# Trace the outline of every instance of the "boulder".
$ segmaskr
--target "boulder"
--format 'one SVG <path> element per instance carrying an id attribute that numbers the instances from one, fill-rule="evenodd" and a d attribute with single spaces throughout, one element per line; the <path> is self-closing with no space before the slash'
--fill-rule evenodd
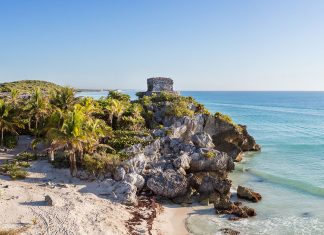
<path id="1" fill-rule="evenodd" d="M 181 155 L 175 159 L 174 158 L 173 165 L 176 169 L 177 169 L 181 168 L 185 170 L 188 170 L 190 167 L 190 160 L 191 160 L 189 156 L 185 153 Z"/>
<path id="2" fill-rule="evenodd" d="M 205 194 L 209 194 L 208 195 L 213 193 L 216 191 L 220 193 L 221 194 L 227 194 L 230 190 L 231 185 L 231 181 L 227 179 L 222 180 L 218 178 L 215 178 L 207 175 L 203 177 L 201 184 L 200 184 L 198 189 L 199 193 Z"/>
<path id="3" fill-rule="evenodd" d="M 130 170 L 130 172 L 134 172 L 139 174 L 143 174 L 142 173 L 146 166 L 148 161 L 147 156 L 146 156 L 142 153 L 136 155 L 130 159 L 124 162 L 124 166 L 125 164 Z"/>
<path id="4" fill-rule="evenodd" d="M 130 173 L 125 175 L 125 181 L 133 185 L 135 185 L 138 191 L 142 190 L 142 187 L 143 189 L 145 183 L 145 179 L 140 175 L 136 173 Z"/>
<path id="5" fill-rule="evenodd" d="M 231 202 L 228 200 L 221 200 L 219 201 L 214 203 L 214 206 L 216 214 L 225 214 L 230 215 L 229 220 L 236 220 L 242 218 L 246 218 L 254 216 L 256 216 L 256 213 L 254 209 L 246 206 L 243 206 L 239 203 L 234 202 L 236 203 Z"/>
<path id="6" fill-rule="evenodd" d="M 196 147 L 203 148 L 213 148 L 214 146 L 212 139 L 209 134 L 208 134 L 205 132 L 201 132 L 194 134 L 192 137 L 192 141 Z"/>
<path id="7" fill-rule="evenodd" d="M 230 171 L 234 170 L 235 165 L 234 164 L 233 159 L 226 154 L 226 153 L 215 151 L 215 156 L 211 158 L 206 157 L 201 154 L 197 153 L 191 155 L 190 167 L 190 171 L 193 172 L 198 172 L 205 171 L 203 172 L 216 171 Z"/>
<path id="8" fill-rule="evenodd" d="M 107 179 L 102 182 L 99 185 L 98 191 L 99 195 L 105 196 L 113 200 L 115 200 L 124 204 L 129 205 L 136 205 L 137 203 L 137 198 L 136 191 L 137 193 L 137 188 L 136 186 L 125 181 L 116 181 L 112 179 Z"/>
<path id="9" fill-rule="evenodd" d="M 115 180 L 118 181 L 120 181 L 124 179 L 126 172 L 124 168 L 122 167 L 117 167 L 115 170 L 114 175 L 113 175 Z"/>
<path id="10" fill-rule="evenodd" d="M 237 194 L 238 198 L 242 198 L 253 202 L 257 202 L 261 200 L 262 198 L 262 196 L 258 193 L 253 191 L 252 189 L 241 186 L 238 186 L 237 190 Z"/>
<path id="11" fill-rule="evenodd" d="M 147 183 L 147 187 L 157 195 L 169 198 L 173 198 L 185 195 L 187 191 L 188 187 L 188 183 L 187 179 L 184 175 L 177 172 L 171 169 L 167 170 L 154 175 L 150 178 L 148 179 Z"/>
<path id="12" fill-rule="evenodd" d="M 45 201 L 48 206 L 54 206 L 54 203 L 52 197 L 51 197 L 48 195 L 45 196 Z"/>

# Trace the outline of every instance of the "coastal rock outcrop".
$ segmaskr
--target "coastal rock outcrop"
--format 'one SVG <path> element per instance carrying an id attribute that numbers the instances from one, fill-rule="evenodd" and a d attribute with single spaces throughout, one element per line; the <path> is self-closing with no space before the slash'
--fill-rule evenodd
<path id="1" fill-rule="evenodd" d="M 244 206 L 239 202 L 234 202 L 234 203 L 228 200 L 223 200 L 225 199 L 220 198 L 220 200 L 214 203 L 214 206 L 216 214 L 224 214 L 231 215 L 227 218 L 230 220 L 237 220 L 241 218 L 246 218 L 256 216 L 256 213 L 254 209 L 246 206 Z"/>
<path id="2" fill-rule="evenodd" d="M 252 189 L 241 186 L 238 186 L 237 190 L 237 194 L 238 198 L 240 198 L 248 200 L 253 202 L 257 202 L 261 200 L 262 198 L 262 196 L 258 193 L 253 191 Z"/>
<path id="3" fill-rule="evenodd" d="M 233 204 L 230 200 L 230 195 L 231 182 L 228 178 L 228 173 L 235 169 L 234 161 L 239 161 L 245 151 L 256 151 L 260 150 L 253 137 L 248 134 L 245 126 L 235 124 L 228 116 L 218 113 L 212 115 L 199 104 L 191 98 L 181 97 L 175 93 L 169 80 L 159 78 L 148 81 L 149 85 L 148 92 L 149 97 L 142 96 L 141 102 L 147 127 L 151 130 L 151 135 L 145 137 L 145 144 L 136 144 L 124 149 L 122 153 L 132 157 L 121 163 L 114 173 L 114 179 L 125 189 L 122 194 L 118 196 L 122 201 L 133 202 L 136 198 L 136 191 L 144 191 L 182 203 L 187 203 L 197 200 L 215 203 L 215 208 L 219 211 L 228 212 L 242 217 L 253 214 L 249 209 Z"/>
<path id="4" fill-rule="evenodd" d="M 188 182 L 186 177 L 182 174 L 175 171 L 171 169 L 168 170 L 160 173 L 156 175 L 153 175 L 147 182 L 147 187 L 153 191 L 156 195 L 163 196 L 169 198 L 174 198 L 179 196 L 183 196 L 187 191 L 188 187 Z"/>
<path id="5" fill-rule="evenodd" d="M 136 196 L 137 189 L 135 185 L 127 182 L 125 181 L 116 181 L 112 179 L 106 179 L 106 180 L 100 183 L 100 187 L 98 190 L 100 195 L 105 196 L 112 199 L 120 202 L 127 205 L 136 205 L 137 203 L 137 194 Z"/>
<path id="6" fill-rule="evenodd" d="M 192 141 L 195 146 L 199 148 L 213 148 L 214 146 L 214 145 L 210 136 L 205 132 L 198 132 L 192 136 Z"/>

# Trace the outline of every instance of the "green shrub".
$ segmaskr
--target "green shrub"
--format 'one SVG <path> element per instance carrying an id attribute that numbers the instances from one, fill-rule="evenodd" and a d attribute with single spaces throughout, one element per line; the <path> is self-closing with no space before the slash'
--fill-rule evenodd
<path id="1" fill-rule="evenodd" d="M 175 100 L 172 104 L 168 105 L 166 109 L 166 115 L 171 116 L 179 117 L 186 116 L 192 117 L 195 113 L 194 111 L 188 108 L 189 104 L 189 103 L 184 100 L 180 99 L 179 100 Z"/>
<path id="2" fill-rule="evenodd" d="M 116 165 L 119 160 L 119 156 L 115 154 L 97 153 L 90 155 L 89 154 L 85 154 L 83 160 L 83 164 L 86 171 L 96 176 L 103 174 L 108 171 L 111 171 L 115 165 Z"/>
<path id="3" fill-rule="evenodd" d="M 119 101 L 123 101 L 130 102 L 130 96 L 126 94 L 124 94 L 118 91 L 112 90 L 110 92 L 109 90 L 108 98 L 115 99 Z"/>
<path id="4" fill-rule="evenodd" d="M 4 144 L 7 148 L 12 149 L 17 145 L 17 136 L 12 135 L 8 135 L 4 137 Z"/>
<path id="5" fill-rule="evenodd" d="M 208 151 L 208 152 L 203 153 L 203 156 L 209 159 L 214 158 L 216 155 L 216 153 L 212 151 Z"/>
<path id="6" fill-rule="evenodd" d="M 30 163 L 24 161 L 22 162 L 18 162 L 18 164 L 20 167 L 27 168 L 31 166 Z"/>
<path id="7" fill-rule="evenodd" d="M 215 117 L 220 119 L 231 124 L 236 125 L 230 116 L 223 114 L 219 112 L 216 112 L 215 115 Z"/>
<path id="8" fill-rule="evenodd" d="M 21 168 L 18 163 L 14 162 L 10 163 L 7 162 L 7 163 L 0 165 L 0 173 L 2 173 L 9 176 L 13 179 L 25 179 L 28 174 L 28 172 L 22 169 Z"/>
<path id="9" fill-rule="evenodd" d="M 107 141 L 107 144 L 111 147 L 117 152 L 118 152 L 123 149 L 131 146 L 137 144 L 141 144 L 145 145 L 149 143 L 148 141 L 143 139 L 145 137 L 149 136 L 149 133 L 144 131 L 129 131 L 117 130 L 119 131 L 114 131 L 114 134 L 112 138 Z"/>
<path id="10" fill-rule="evenodd" d="M 38 158 L 37 154 L 36 154 L 29 152 L 23 152 L 21 153 L 17 155 L 16 154 L 15 160 L 20 161 L 18 162 L 25 161 L 27 162 L 32 161 L 36 161 Z"/>

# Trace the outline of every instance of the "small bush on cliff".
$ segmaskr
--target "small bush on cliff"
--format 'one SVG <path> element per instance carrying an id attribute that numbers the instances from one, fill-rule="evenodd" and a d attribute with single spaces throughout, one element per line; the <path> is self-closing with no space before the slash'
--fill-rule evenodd
<path id="1" fill-rule="evenodd" d="M 207 151 L 209 152 L 203 153 L 203 156 L 209 159 L 214 158 L 216 155 L 216 153 L 211 151 Z"/>
<path id="2" fill-rule="evenodd" d="M 149 143 L 150 142 L 144 138 L 150 135 L 149 134 L 149 133 L 145 131 L 133 131 L 115 130 L 113 136 L 111 139 L 107 140 L 107 144 L 113 148 L 116 152 L 120 152 L 119 151 L 136 144 L 141 144 L 145 145 Z"/>
<path id="3" fill-rule="evenodd" d="M 216 112 L 215 115 L 215 117 L 219 119 L 234 125 L 236 125 L 230 116 L 223 114 L 219 112 Z"/>

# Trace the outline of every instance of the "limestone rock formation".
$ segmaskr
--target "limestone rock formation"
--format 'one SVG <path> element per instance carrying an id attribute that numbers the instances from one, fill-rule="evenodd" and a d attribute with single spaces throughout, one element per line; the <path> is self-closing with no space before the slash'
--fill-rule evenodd
<path id="1" fill-rule="evenodd" d="M 145 137 L 150 142 L 146 144 L 136 144 L 124 149 L 122 153 L 132 157 L 122 162 L 113 174 L 115 180 L 111 179 L 104 181 L 103 193 L 109 197 L 113 197 L 117 200 L 129 204 L 136 204 L 136 193 L 142 190 L 163 197 L 169 198 L 180 203 L 184 202 L 203 201 L 214 203 L 217 212 L 230 214 L 241 217 L 251 216 L 256 213 L 252 209 L 230 202 L 231 195 L 230 191 L 231 182 L 228 178 L 228 173 L 235 169 L 234 161 L 239 159 L 244 151 L 256 151 L 260 150 L 253 137 L 248 134 L 245 126 L 237 125 L 232 122 L 229 117 L 219 114 L 212 115 L 207 112 L 199 112 L 204 109 L 195 101 L 175 95 L 160 94 L 163 98 L 155 95 L 148 99 L 149 102 L 142 103 L 144 111 L 148 114 L 145 118 L 146 124 L 151 130 L 151 136 Z M 164 91 L 173 92 L 173 80 L 162 78 L 153 78 L 148 80 L 148 92 L 142 95 L 150 95 Z M 170 111 L 175 109 L 172 99 L 179 100 L 188 115 L 176 115 Z"/>
<path id="2" fill-rule="evenodd" d="M 147 181 L 147 185 L 149 189 L 150 189 L 157 195 L 163 196 L 169 198 L 174 198 L 180 196 L 182 196 L 187 192 L 188 186 L 187 178 L 183 175 L 171 169 L 168 170 L 160 173 L 156 175 L 154 175 Z"/>
<path id="3" fill-rule="evenodd" d="M 214 145 L 210 136 L 205 132 L 198 132 L 192 136 L 192 141 L 195 146 L 201 148 L 213 148 L 214 146 Z"/>
<path id="4" fill-rule="evenodd" d="M 261 200 L 262 198 L 262 196 L 258 193 L 253 191 L 252 189 L 241 186 L 238 186 L 237 190 L 237 194 L 238 198 L 242 198 L 253 202 L 257 202 Z"/>

